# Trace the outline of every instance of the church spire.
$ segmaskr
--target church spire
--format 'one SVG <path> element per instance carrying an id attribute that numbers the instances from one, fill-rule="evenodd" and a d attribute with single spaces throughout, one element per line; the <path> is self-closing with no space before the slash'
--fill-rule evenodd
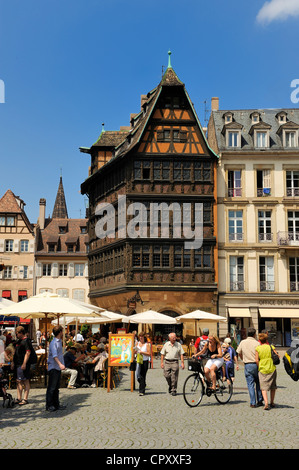
<path id="1" fill-rule="evenodd" d="M 60 176 L 60 180 L 58 189 L 52 215 L 52 218 L 68 218 L 68 215 L 66 203 L 64 191 L 62 180 L 62 176 Z"/>

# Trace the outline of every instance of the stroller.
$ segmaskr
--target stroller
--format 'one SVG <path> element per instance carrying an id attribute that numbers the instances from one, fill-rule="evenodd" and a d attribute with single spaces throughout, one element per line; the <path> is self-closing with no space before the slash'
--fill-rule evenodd
<path id="1" fill-rule="evenodd" d="M 0 368 L 0 397 L 3 397 L 3 408 L 13 408 L 15 405 L 15 401 L 10 393 L 7 393 L 8 384 L 8 380 L 4 378 L 3 370 L 4 369 Z"/>

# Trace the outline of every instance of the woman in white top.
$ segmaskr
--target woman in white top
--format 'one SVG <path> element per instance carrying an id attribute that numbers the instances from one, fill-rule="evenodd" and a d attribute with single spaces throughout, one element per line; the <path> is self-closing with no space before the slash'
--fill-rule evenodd
<path id="1" fill-rule="evenodd" d="M 144 332 L 139 333 L 139 340 L 136 346 L 137 358 L 136 377 L 139 383 L 139 395 L 142 396 L 145 394 L 146 382 L 146 376 L 151 353 L 150 350 L 150 343 L 148 342 Z"/>

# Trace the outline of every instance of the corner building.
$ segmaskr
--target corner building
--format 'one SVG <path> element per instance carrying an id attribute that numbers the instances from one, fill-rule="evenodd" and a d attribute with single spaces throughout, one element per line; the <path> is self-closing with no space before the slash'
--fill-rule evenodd
<path id="1" fill-rule="evenodd" d="M 103 131 L 97 141 L 89 148 L 80 148 L 81 152 L 89 154 L 91 158 L 90 175 L 81 185 L 81 192 L 89 196 L 89 281 L 91 301 L 102 307 L 128 315 L 150 309 L 175 317 L 199 308 L 217 314 L 217 265 L 216 238 L 217 224 L 215 184 L 217 156 L 209 147 L 194 108 L 183 83 L 178 78 L 170 62 L 158 86 L 147 94 L 141 96 L 141 111 L 137 114 L 131 114 L 130 127 L 123 127 L 118 131 Z M 170 210 L 169 237 L 163 238 L 160 217 L 157 236 L 152 238 L 147 227 L 147 237 L 128 237 L 127 230 L 123 233 L 133 216 L 128 209 L 133 202 L 142 203 L 146 208 L 148 223 L 150 219 L 150 203 L 166 203 L 168 207 L 173 203 L 190 203 L 191 229 L 195 226 L 195 203 L 203 203 L 203 243 L 200 248 L 187 250 L 184 245 L 185 239 L 172 229 L 173 214 Z M 111 203 L 115 209 L 116 228 L 114 238 L 97 238 L 96 225 L 99 218 L 95 213 L 99 203 Z M 118 206 L 118 196 L 126 196 L 126 219 L 121 224 Z M 183 336 L 195 334 L 193 324 L 184 328 Z M 156 328 L 166 334 L 174 328 L 160 325 Z"/>
<path id="2" fill-rule="evenodd" d="M 274 344 L 278 346 L 289 346 L 291 340 L 299 336 L 299 161 L 299 109 L 255 109 L 219 110 L 218 99 L 214 98 L 212 102 L 212 110 L 208 128 L 208 137 L 210 145 L 219 155 L 218 175 L 217 179 L 219 271 L 219 314 L 227 317 L 231 332 L 236 335 L 239 342 L 245 335 L 248 326 L 254 326 L 258 332 L 267 328 Z"/>

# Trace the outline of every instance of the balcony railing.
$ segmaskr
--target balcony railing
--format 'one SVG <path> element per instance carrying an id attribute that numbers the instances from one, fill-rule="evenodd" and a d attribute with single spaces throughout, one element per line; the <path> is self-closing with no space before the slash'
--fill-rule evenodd
<path id="1" fill-rule="evenodd" d="M 258 237 L 259 242 L 269 242 L 273 241 L 273 234 L 271 233 L 260 233 L 259 232 Z"/>
<path id="2" fill-rule="evenodd" d="M 260 291 L 274 291 L 275 289 L 275 282 L 273 281 L 260 281 Z"/>
<path id="3" fill-rule="evenodd" d="M 299 291 L 299 282 L 295 281 L 297 282 L 290 282 L 290 290 L 291 292 L 298 291 Z"/>
<path id="4" fill-rule="evenodd" d="M 280 232 L 282 231 L 278 232 L 278 245 L 283 246 L 299 246 L 299 232 Z"/>
<path id="5" fill-rule="evenodd" d="M 239 241 L 243 241 L 243 233 L 229 233 L 229 241 L 237 242 Z"/>
<path id="6" fill-rule="evenodd" d="M 287 197 L 299 197 L 299 188 L 287 188 L 287 192 L 286 193 Z"/>
<path id="7" fill-rule="evenodd" d="M 271 194 L 271 188 L 257 188 L 257 197 L 259 197 L 270 196 Z"/>
<path id="8" fill-rule="evenodd" d="M 232 282 L 231 280 L 230 285 L 230 291 L 244 291 L 244 281 L 234 281 Z"/>
<path id="9" fill-rule="evenodd" d="M 242 195 L 242 188 L 238 187 L 236 188 L 228 188 L 228 197 L 241 197 Z"/>

